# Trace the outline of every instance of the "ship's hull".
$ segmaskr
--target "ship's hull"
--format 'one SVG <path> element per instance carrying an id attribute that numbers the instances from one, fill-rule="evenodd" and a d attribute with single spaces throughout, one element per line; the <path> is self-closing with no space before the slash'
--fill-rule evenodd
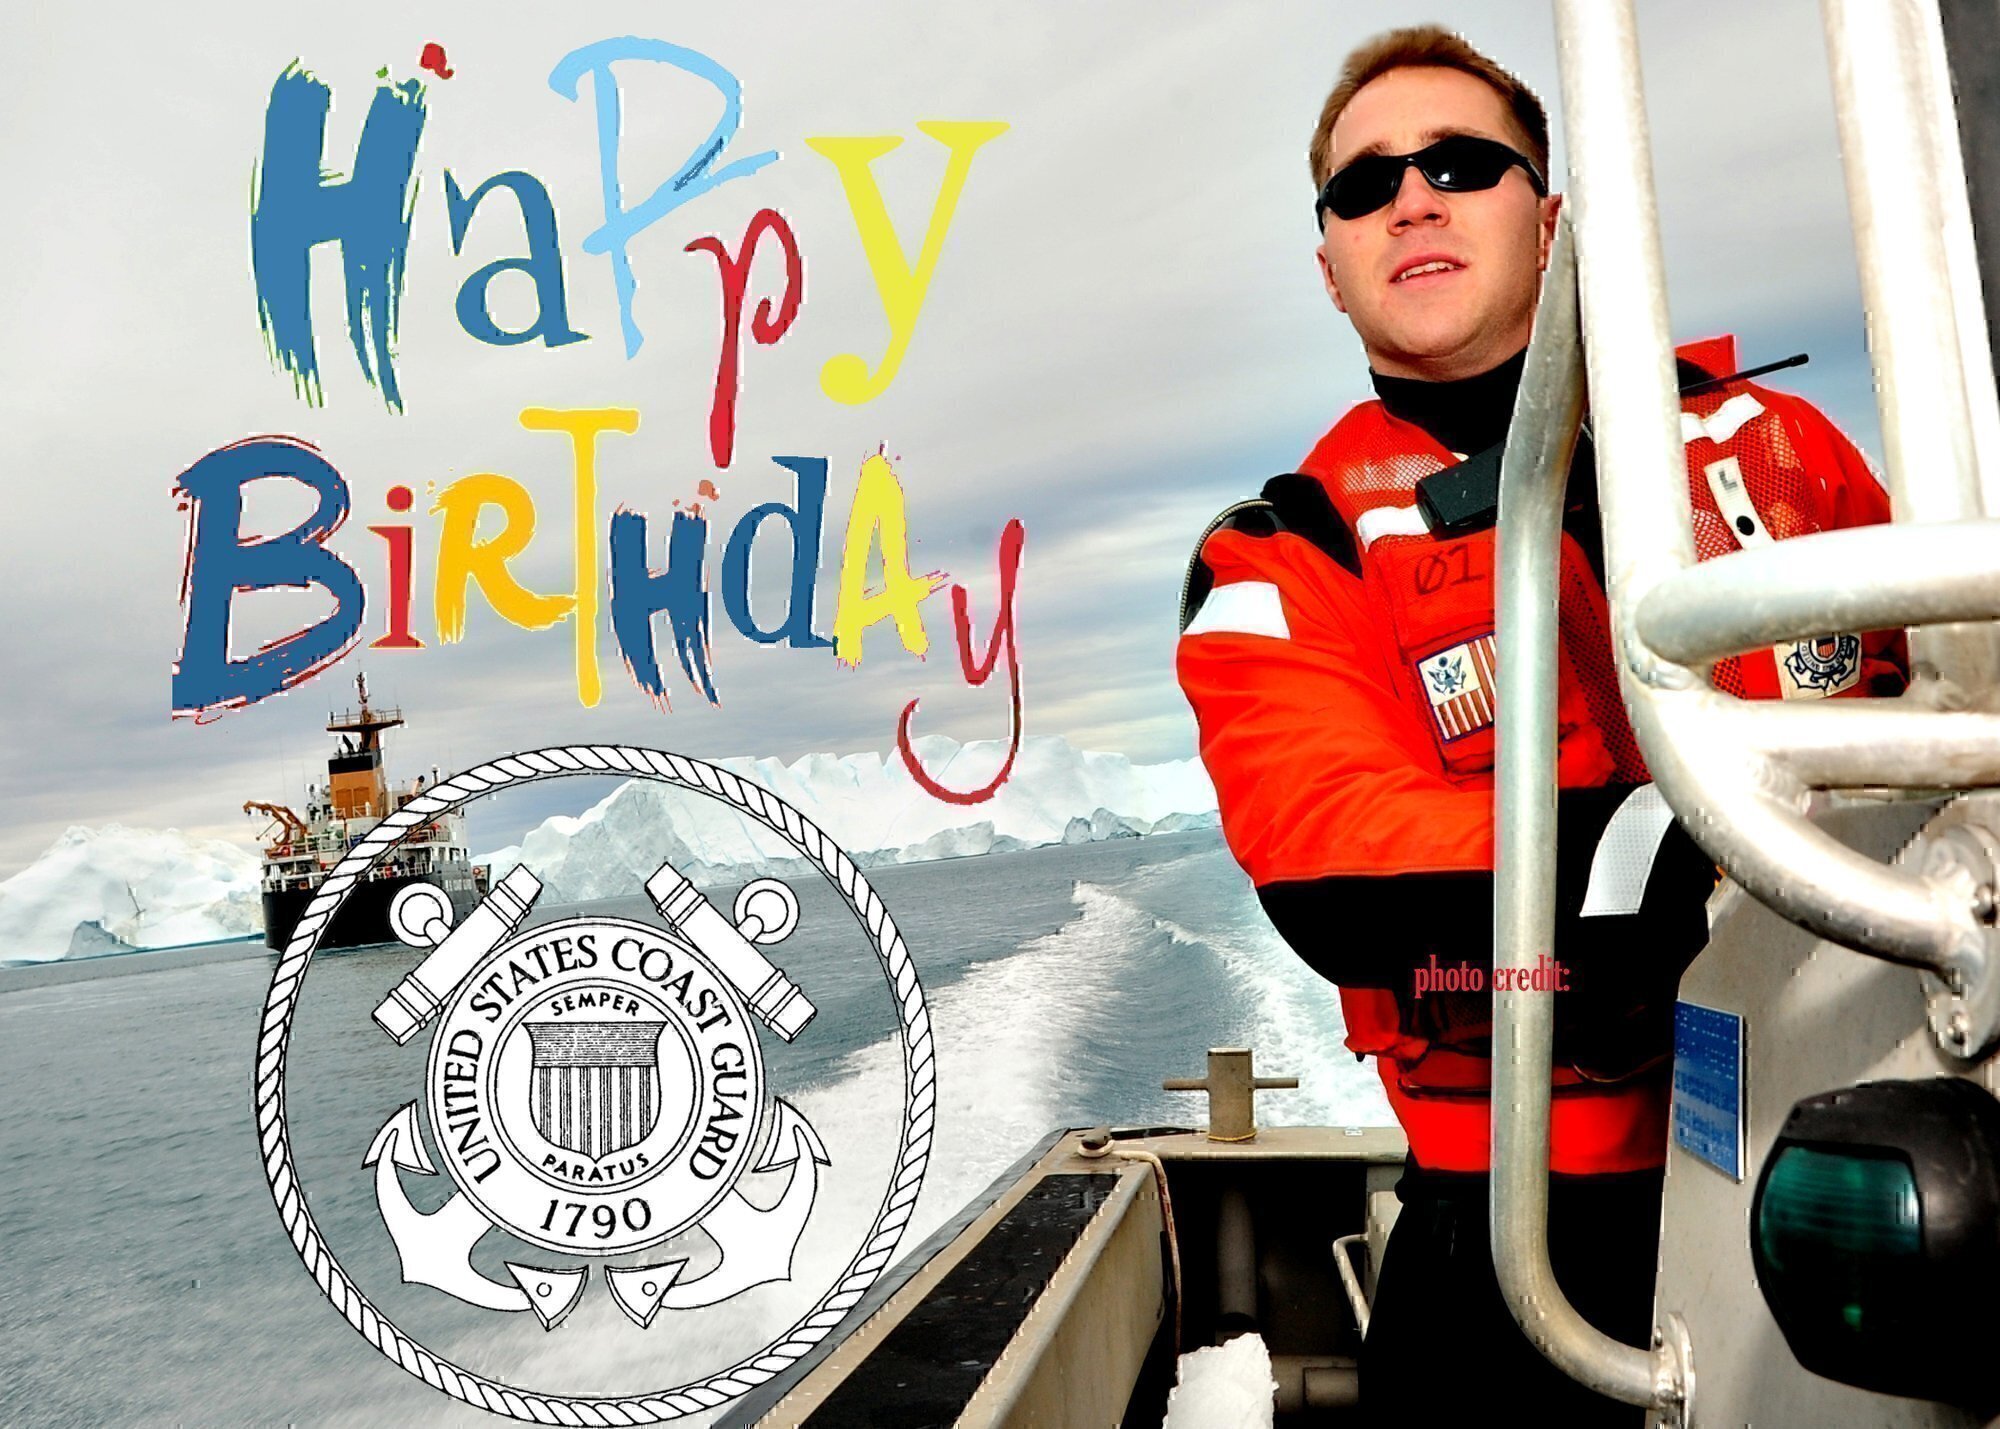
<path id="1" fill-rule="evenodd" d="M 471 867 L 436 873 L 392 876 L 370 879 L 358 884 L 349 894 L 319 943 L 320 948 L 361 946 L 396 941 L 388 916 L 395 894 L 414 884 L 427 883 L 442 888 L 452 903 L 455 919 L 467 913 L 479 900 Z M 262 896 L 266 946 L 281 950 L 288 942 L 317 889 L 266 890 Z"/>

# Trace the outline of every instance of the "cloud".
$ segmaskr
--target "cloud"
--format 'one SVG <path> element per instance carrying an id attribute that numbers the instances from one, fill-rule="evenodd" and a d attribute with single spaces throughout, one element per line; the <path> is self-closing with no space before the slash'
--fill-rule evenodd
<path id="1" fill-rule="evenodd" d="M 1124 4 L 923 12 L 899 6 L 777 6 L 634 19 L 573 5 L 496 22 L 482 6 L 426 10 L 426 32 L 386 5 L 307 15 L 246 4 L 126 16 L 115 45 L 94 13 L 56 8 L 0 63 L 14 195 L 0 253 L 18 293 L 1 347 L 8 614 L 0 654 L 13 683 L 0 779 L 10 813 L 0 874 L 24 865 L 71 822 L 169 825 L 248 840 L 243 798 L 294 799 L 330 744 L 319 727 L 358 664 L 410 713 L 391 758 L 404 775 L 541 743 L 627 739 L 708 756 L 886 749 L 903 702 L 921 695 L 920 728 L 970 739 L 1004 731 L 1004 698 L 960 681 L 944 597 L 926 607 L 933 653 L 918 663 L 876 629 L 861 670 L 839 670 L 827 654 L 753 647 L 715 614 L 716 709 L 677 682 L 670 715 L 639 696 L 602 628 L 603 703 L 578 705 L 569 627 L 527 635 L 479 611 L 463 645 L 350 660 L 291 694 L 202 727 L 167 719 L 184 530 L 169 487 L 204 452 L 253 432 L 294 431 L 318 443 L 354 487 L 355 513 L 335 542 L 379 595 L 385 490 L 399 481 L 417 490 L 418 630 L 428 640 L 434 489 L 472 471 L 506 472 L 534 492 L 542 532 L 515 569 L 536 590 L 570 588 L 572 491 L 566 445 L 518 425 L 522 406 L 636 406 L 640 431 L 602 444 L 596 529 L 618 504 L 664 519 L 704 476 L 718 483 L 710 561 L 741 512 L 789 488 L 771 455 L 825 455 L 832 477 L 819 587 L 821 628 L 830 623 L 846 508 L 861 458 L 885 446 L 906 482 L 916 569 L 945 569 L 970 588 L 983 641 L 995 594 L 994 544 L 1011 515 L 1029 529 L 1020 600 L 1029 728 L 1150 760 L 1190 754 L 1194 733 L 1170 669 L 1174 608 L 1190 543 L 1215 510 L 1288 467 L 1367 384 L 1360 350 L 1317 286 L 1303 152 L 1313 117 L 1346 49 L 1402 12 L 1297 3 L 1209 12 Z M 1688 4 L 1643 7 L 1646 78 L 1677 330 L 1735 329 L 1748 362 L 1809 348 L 1815 360 L 1794 382 L 1866 444 L 1876 436 L 1816 8 L 1798 1 L 1726 12 Z M 387 413 L 346 350 L 334 255 L 314 261 L 315 310 L 328 403 L 307 408 L 262 351 L 248 269 L 248 185 L 271 80 L 296 54 L 336 88 L 328 162 L 344 169 L 377 67 L 409 75 L 424 39 L 446 39 L 456 77 L 431 83 L 399 355 L 409 412 Z M 746 118 L 730 154 L 778 147 L 782 161 L 690 204 L 632 245 L 646 347 L 626 363 L 606 261 L 580 248 L 602 211 L 589 111 L 548 91 L 547 70 L 570 48 L 635 26 L 716 57 L 744 81 Z M 887 326 L 836 177 L 804 136 L 878 132 L 910 136 L 876 167 L 906 250 L 914 252 L 944 161 L 914 119 L 990 116 L 1013 125 L 976 159 L 903 371 L 880 401 L 849 409 L 820 395 L 819 365 L 842 351 L 879 360 Z M 452 302 L 474 266 L 519 251 L 519 223 L 496 198 L 453 255 L 441 197 L 447 167 L 465 188 L 508 168 L 539 174 L 556 198 L 572 321 L 592 339 L 561 350 L 484 348 L 459 329 Z M 777 347 L 746 346 L 736 466 L 718 475 L 705 455 L 719 307 L 712 261 L 680 250 L 700 233 L 734 238 L 765 204 L 785 212 L 806 255 L 807 303 Z M 713 116 L 700 89 L 637 70 L 628 77 L 625 183 L 636 196 L 672 172 Z M 1436 5 L 1560 106 L 1545 5 Z M 533 796 L 474 830 L 483 847 L 552 810 Z M 755 595 L 767 610 L 782 576 L 767 566 Z M 73 76 L 88 71 L 91 103 L 68 102 Z M 30 141 L 59 112 L 64 142 Z"/>

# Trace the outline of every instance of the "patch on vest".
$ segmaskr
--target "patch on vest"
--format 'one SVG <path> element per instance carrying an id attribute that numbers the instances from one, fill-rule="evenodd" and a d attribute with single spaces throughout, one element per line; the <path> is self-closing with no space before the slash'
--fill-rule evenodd
<path id="1" fill-rule="evenodd" d="M 1492 633 L 1450 647 L 1415 663 L 1417 672 L 1444 740 L 1453 741 L 1494 725 L 1497 692 L 1495 680 L 1495 642 Z"/>
<path id="2" fill-rule="evenodd" d="M 1854 687 L 1858 681 L 1861 661 L 1861 645 L 1858 637 L 1850 634 L 1830 634 L 1799 641 L 1782 643 L 1773 648 L 1781 671 L 1781 692 L 1786 699 L 1828 697 Z"/>

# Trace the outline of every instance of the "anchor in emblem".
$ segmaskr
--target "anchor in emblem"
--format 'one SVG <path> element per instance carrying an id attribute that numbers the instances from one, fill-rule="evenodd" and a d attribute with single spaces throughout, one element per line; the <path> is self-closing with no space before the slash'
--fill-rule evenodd
<path id="1" fill-rule="evenodd" d="M 687 1283 L 677 1280 L 687 1262 L 679 1259 L 650 1267 L 612 1267 L 605 1273 L 615 1302 L 636 1323 L 646 1328 L 660 1308 L 691 1309 L 716 1304 L 757 1285 L 790 1279 L 793 1259 L 817 1194 L 818 1166 L 831 1164 L 827 1151 L 809 1122 L 787 1102 L 777 1099 L 779 1119 L 764 1159 L 752 1169 L 763 1173 L 791 1165 L 794 1169 L 780 1200 L 767 1211 L 754 1205 L 735 1187 L 700 1224 L 722 1253 L 720 1265 Z"/>
<path id="2" fill-rule="evenodd" d="M 623 1257 L 701 1230 L 722 1256 L 703 1276 L 683 1280 L 691 1255 L 605 1270 L 612 1301 L 643 1329 L 664 1309 L 712 1306 L 757 1285 L 788 1279 L 829 1157 L 819 1135 L 793 1104 L 766 1094 L 758 1022 L 790 1041 L 814 1018 L 813 1003 L 755 945 L 780 941 L 797 923 L 797 900 L 781 881 L 762 879 L 742 891 L 731 922 L 669 864 L 648 880 L 647 891 L 673 931 L 615 917 L 577 917 L 518 931 L 540 889 L 539 879 L 518 867 L 454 929 L 446 906 L 415 888 L 391 910 L 398 936 L 431 952 L 376 1010 L 377 1024 L 402 1043 L 435 1017 L 422 1107 L 438 1157 L 426 1150 L 415 1100 L 396 1111 L 373 1140 L 363 1164 L 374 1168 L 377 1204 L 407 1281 L 493 1311 L 530 1311 L 550 1330 L 576 1307 L 589 1269 L 504 1262 L 511 1285 L 475 1268 L 473 1248 L 493 1228 L 551 1250 L 591 1258 Z M 423 1213 L 409 1199 L 399 1174 L 440 1175 L 439 1161 L 457 1189 L 439 1210 Z M 792 1168 L 782 1195 L 767 1210 L 741 1193 L 742 1177 Z"/>
<path id="3" fill-rule="evenodd" d="M 494 1225 L 462 1195 L 455 1194 L 435 1212 L 419 1212 L 408 1199 L 397 1175 L 397 1167 L 426 1175 L 438 1175 L 417 1130 L 415 1102 L 402 1107 L 377 1134 L 362 1164 L 375 1166 L 377 1203 L 399 1256 L 404 1282 L 431 1286 L 475 1306 L 498 1311 L 533 1310 L 546 1329 L 552 1329 L 574 1308 L 584 1289 L 588 1269 L 554 1269 L 505 1263 L 516 1284 L 504 1285 L 476 1270 L 471 1263 L 472 1248 Z"/>
<path id="4" fill-rule="evenodd" d="M 1853 682 L 1860 666 L 1862 645 L 1856 635 L 1835 633 L 1793 642 L 1782 664 L 1797 690 L 1823 694 L 1842 689 Z"/>

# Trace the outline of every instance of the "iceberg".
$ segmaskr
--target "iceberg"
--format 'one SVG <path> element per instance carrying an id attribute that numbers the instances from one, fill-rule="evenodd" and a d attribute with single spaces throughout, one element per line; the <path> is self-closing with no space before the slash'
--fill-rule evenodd
<path id="1" fill-rule="evenodd" d="M 114 824 L 98 828 L 70 827 L 35 863 L 0 884 L 0 963 L 41 962 L 258 935 L 263 929 L 258 855 L 223 840 L 194 838 L 175 830 L 133 829 Z"/>
<path id="2" fill-rule="evenodd" d="M 976 805 L 947 804 L 918 787 L 901 761 L 875 753 L 807 755 L 788 765 L 774 759 L 730 758 L 717 764 L 774 792 L 819 827 L 863 866 L 964 857 L 1216 826 L 1215 792 L 1198 758 L 1138 765 L 1122 754 L 1078 750 L 1058 735 L 1025 739 L 1010 777 L 993 798 Z M 262 929 L 259 856 L 228 841 L 109 825 L 71 828 L 32 865 L 0 884 L 0 962 L 40 962 L 257 935 Z M 632 780 L 580 815 L 550 817 L 515 844 L 483 856 L 495 880 L 523 861 L 541 876 L 550 901 L 574 902 L 629 895 L 667 859 L 696 881 L 718 882 L 804 871 L 797 850 L 727 800 L 649 780 Z M 998 772 L 1006 752 L 1003 741 L 959 742 L 931 735 L 914 741 L 925 771 L 948 787 L 976 788 Z"/>
<path id="3" fill-rule="evenodd" d="M 862 866 L 915 862 L 1213 827 L 1219 822 L 1214 788 L 1198 758 L 1138 765 L 1122 754 L 1078 750 L 1059 735 L 1026 738 L 1012 773 L 993 798 L 973 806 L 936 800 L 916 784 L 901 761 L 874 754 L 810 754 L 788 765 L 773 759 L 734 758 L 715 761 L 720 767 L 764 786 L 817 825 Z M 696 882 L 791 874 L 804 866 L 795 849 L 729 801 L 650 780 L 628 781 L 580 817 L 551 817 L 520 843 L 481 857 L 496 878 L 521 861 L 534 869 L 553 900 L 566 902 L 625 895 L 668 859 Z M 927 773 L 948 787 L 977 787 L 996 773 L 1006 753 L 1003 741 L 959 742 L 929 735 L 913 743 Z"/>

